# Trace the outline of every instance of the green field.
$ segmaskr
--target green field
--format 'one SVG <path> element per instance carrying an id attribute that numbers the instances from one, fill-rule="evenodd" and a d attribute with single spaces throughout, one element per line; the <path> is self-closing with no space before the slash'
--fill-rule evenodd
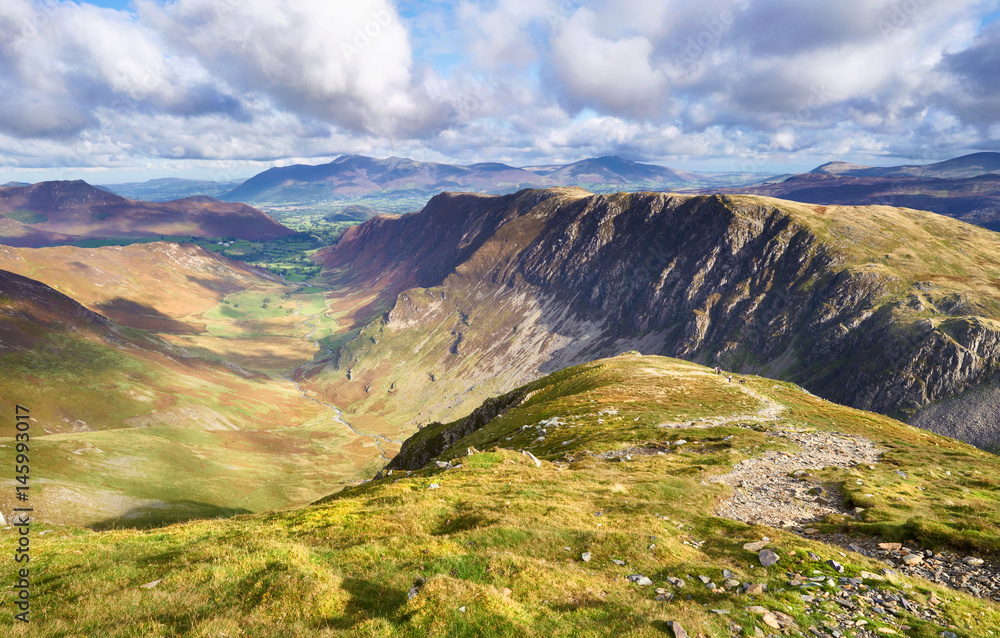
<path id="1" fill-rule="evenodd" d="M 275 216 L 279 222 L 296 231 L 296 234 L 268 241 L 251 241 L 230 237 L 204 238 L 189 236 L 119 237 L 83 240 L 59 245 L 69 245 L 87 248 L 95 248 L 105 246 L 121 246 L 162 241 L 197 245 L 216 253 L 266 269 L 293 283 L 305 282 L 319 274 L 321 269 L 309 257 L 319 249 L 335 243 L 344 230 L 358 222 L 328 221 L 319 213 L 306 214 L 300 213 L 281 217 Z"/>
<path id="2" fill-rule="evenodd" d="M 3 215 L 11 219 L 24 224 L 35 224 L 44 223 L 49 221 L 49 217 L 43 214 L 33 212 L 24 210 L 17 210 L 7 213 L 3 213 Z"/>

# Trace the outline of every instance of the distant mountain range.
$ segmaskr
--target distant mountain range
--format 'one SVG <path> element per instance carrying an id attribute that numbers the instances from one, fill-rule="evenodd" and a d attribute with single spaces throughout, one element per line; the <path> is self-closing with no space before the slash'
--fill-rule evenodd
<path id="1" fill-rule="evenodd" d="M 907 165 L 891 167 L 870 167 L 838 161 L 829 162 L 814 169 L 809 173 L 858 177 L 915 177 L 949 179 L 964 179 L 991 173 L 1000 173 L 1000 153 L 990 152 L 980 152 L 926 165 Z"/>
<path id="2" fill-rule="evenodd" d="M 262 203 L 296 202 L 377 194 L 432 195 L 444 191 L 468 191 L 488 193 L 507 193 L 530 187 L 581 186 L 597 192 L 642 189 L 670 189 L 710 183 L 723 184 L 726 179 L 630 161 L 614 156 L 587 159 L 566 165 L 515 167 L 500 163 L 480 163 L 467 166 L 419 161 L 395 157 L 380 159 L 355 155 L 345 155 L 325 165 L 296 165 L 269 169 L 248 180 L 224 196 L 226 200 Z"/>
<path id="3" fill-rule="evenodd" d="M 224 202 L 207 196 L 195 196 L 168 202 L 146 202 L 127 199 L 78 180 L 42 182 L 33 185 L 0 187 L 0 244 L 16 246 L 38 246 L 63 243 L 85 238 L 178 236 L 231 237 L 255 240 L 276 238 L 295 233 L 275 221 L 263 212 L 245 204 Z"/>
<path id="4" fill-rule="evenodd" d="M 830 162 L 805 173 L 791 176 L 784 180 L 737 189 L 733 192 L 764 195 L 808 203 L 825 204 L 870 205 L 877 204 L 927 210 L 1000 231 L 1000 153 L 977 153 L 923 166 L 869 167 L 843 162 Z M 705 194 L 714 189 L 701 189 Z"/>
<path id="5" fill-rule="evenodd" d="M 730 188 L 759 182 L 761 176 L 747 173 L 698 173 L 631 161 L 615 156 L 589 158 L 568 164 L 517 167 L 495 162 L 462 165 L 420 161 L 397 157 L 381 159 L 357 155 L 344 155 L 329 163 L 318 165 L 299 164 L 269 169 L 241 183 L 202 182 L 195 180 L 161 179 L 140 183 L 104 185 L 100 188 L 125 196 L 157 201 L 165 198 L 202 193 L 233 202 L 244 202 L 268 208 L 279 214 L 286 205 L 343 213 L 343 219 L 367 219 L 371 214 L 359 214 L 359 209 L 343 210 L 351 206 L 367 206 L 374 212 L 408 212 L 418 210 L 430 197 L 444 191 L 476 192 L 494 194 L 509 194 L 524 188 L 542 188 L 562 186 L 580 186 L 597 193 L 624 191 L 705 188 Z"/>
<path id="6" fill-rule="evenodd" d="M 383 159 L 347 154 L 323 165 L 294 165 L 269 169 L 241 183 L 170 179 L 161 179 L 140 183 L 101 186 L 117 194 L 157 201 L 169 197 L 205 194 L 230 202 L 244 202 L 265 208 L 278 217 L 289 210 L 309 209 L 330 214 L 332 219 L 364 221 L 379 212 L 405 213 L 419 210 L 431 196 L 444 191 L 508 194 L 524 188 L 579 186 L 595 193 L 650 191 L 672 191 L 707 194 L 721 192 L 765 195 L 809 203 L 861 205 L 879 204 L 928 210 L 1000 231 L 1000 153 L 980 152 L 932 164 L 874 167 L 833 160 L 803 174 L 767 176 L 749 173 L 698 173 L 631 161 L 615 156 L 589 158 L 568 164 L 516 167 L 496 162 L 461 165 L 419 161 L 396 157 Z"/>
<path id="7" fill-rule="evenodd" d="M 101 185 L 97 187 L 130 199 L 155 202 L 170 201 L 198 195 L 205 195 L 217 198 L 221 198 L 241 184 L 243 180 L 225 181 L 216 181 L 176 178 L 160 178 L 142 182 Z"/>

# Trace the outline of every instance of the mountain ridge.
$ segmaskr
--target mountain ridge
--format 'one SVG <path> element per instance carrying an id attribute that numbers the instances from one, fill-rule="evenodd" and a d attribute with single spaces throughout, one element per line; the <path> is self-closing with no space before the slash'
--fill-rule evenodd
<path id="1" fill-rule="evenodd" d="M 995 230 L 1000 230 L 1000 153 L 985 152 L 972 154 L 932 164 L 889 167 L 866 167 L 839 161 L 829 162 L 806 172 L 756 185 L 732 189 L 733 193 L 762 195 L 815 204 L 862 205 L 879 204 L 927 210 Z"/>
<path id="2" fill-rule="evenodd" d="M 242 203 L 229 203 L 203 195 L 189 197 L 168 202 L 142 202 L 128 199 L 93 186 L 81 180 L 42 182 L 28 186 L 0 187 L 0 217 L 22 224 L 25 228 L 12 227 L 2 240 L 22 245 L 38 246 L 57 241 L 65 242 L 66 238 L 180 236 L 221 237 L 230 236 L 247 239 L 262 239 L 283 237 L 294 233 L 260 211 Z"/>
<path id="3" fill-rule="evenodd" d="M 357 333 L 308 378 L 315 393 L 334 393 L 355 409 L 394 413 L 397 420 L 438 420 L 479 405 L 485 393 L 498 395 L 545 372 L 629 349 L 678 357 L 709 365 L 798 381 L 815 393 L 846 404 L 910 418 L 927 405 L 993 381 L 995 355 L 1000 344 L 1000 296 L 993 281 L 1000 275 L 1000 239 L 987 231 L 926 212 L 884 207 L 826 207 L 748 196 L 695 196 L 654 193 L 591 195 L 580 189 L 530 190 L 507 196 L 445 194 L 431 200 L 421 213 L 397 218 L 379 218 L 345 232 L 337 246 L 318 253 L 335 291 L 328 299 L 331 307 L 345 309 L 355 302 L 336 291 L 363 288 L 370 318 L 355 314 Z M 975 442 L 995 446 L 999 433 L 991 429 Z M 950 236 L 955 245 L 934 244 L 922 253 L 914 247 Z M 424 397 L 425 411 L 410 410 L 416 396 Z"/>

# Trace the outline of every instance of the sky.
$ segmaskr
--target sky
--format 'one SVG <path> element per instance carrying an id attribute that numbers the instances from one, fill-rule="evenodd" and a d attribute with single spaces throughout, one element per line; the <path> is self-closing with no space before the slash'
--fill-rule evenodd
<path id="1" fill-rule="evenodd" d="M 80 179 L 103 184 L 173 176 L 227 181 L 243 179 L 274 165 L 324 162 L 346 153 L 458 163 L 501 161 L 516 165 L 562 163 L 604 154 L 691 170 L 776 174 L 804 170 L 835 159 L 871 165 L 924 164 L 975 151 L 1000 149 L 1000 0 L 458 0 L 102 0 L 98 1 L 4 0 L 0 5 L 0 182 Z"/>

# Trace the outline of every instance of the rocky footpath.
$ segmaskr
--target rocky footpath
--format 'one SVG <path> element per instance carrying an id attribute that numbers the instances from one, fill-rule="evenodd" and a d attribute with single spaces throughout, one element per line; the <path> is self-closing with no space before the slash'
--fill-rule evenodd
<path id="1" fill-rule="evenodd" d="M 885 542 L 878 538 L 837 534 L 816 534 L 805 534 L 813 539 L 843 547 L 852 551 L 884 562 L 888 567 L 882 572 L 888 576 L 903 575 L 919 577 L 977 597 L 1000 602 L 1000 564 L 974 556 L 964 556 L 948 550 L 939 552 L 918 548 L 912 548 L 896 542 Z"/>
<path id="2" fill-rule="evenodd" d="M 654 586 L 655 599 L 667 604 L 686 596 L 694 588 L 706 588 L 718 598 L 708 604 L 713 613 L 726 617 L 742 610 L 743 621 L 730 620 L 729 628 L 733 637 L 746 636 L 748 629 L 755 636 L 773 638 L 786 635 L 822 638 L 874 638 L 906 635 L 917 623 L 928 623 L 935 628 L 935 634 L 947 638 L 957 638 L 956 627 L 948 621 L 943 612 L 950 603 L 933 594 L 928 595 L 915 591 L 907 584 L 897 580 L 898 572 L 887 568 L 880 574 L 862 571 L 855 575 L 847 575 L 845 566 L 837 560 L 847 558 L 846 553 L 832 550 L 824 556 L 810 552 L 803 556 L 785 552 L 766 538 L 744 544 L 752 570 L 754 562 L 763 567 L 785 566 L 785 572 L 778 583 L 771 579 L 769 584 L 744 578 L 730 568 L 666 577 L 663 583 L 654 582 L 642 574 L 630 574 L 627 579 L 638 586 Z M 676 638 L 683 638 L 689 635 L 681 623 L 672 621 L 667 624 Z M 764 593 L 781 596 L 785 603 L 764 603 Z M 581 559 L 587 562 L 598 559 L 587 553 Z"/>
<path id="3" fill-rule="evenodd" d="M 825 433 L 785 430 L 772 431 L 773 435 L 790 440 L 802 446 L 802 452 L 771 452 L 739 462 L 733 471 L 725 475 L 713 477 L 712 481 L 725 484 L 734 488 L 734 496 L 720 504 L 716 511 L 717 515 L 750 524 L 766 525 L 777 528 L 789 527 L 820 519 L 829 514 L 851 513 L 842 506 L 840 497 L 829 493 L 829 488 L 810 483 L 807 479 L 809 471 L 832 467 L 849 468 L 859 464 L 875 463 L 879 460 L 880 450 L 870 441 L 861 437 L 848 437 Z"/>

